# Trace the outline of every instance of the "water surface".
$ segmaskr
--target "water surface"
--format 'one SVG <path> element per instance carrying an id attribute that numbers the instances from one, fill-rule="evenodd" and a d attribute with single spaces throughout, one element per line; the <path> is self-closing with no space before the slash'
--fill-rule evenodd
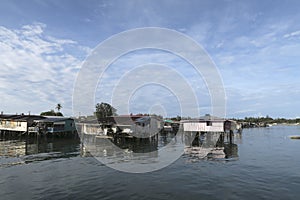
<path id="1" fill-rule="evenodd" d="M 24 139 L 14 138 L 2 138 L 0 142 L 0 199 L 300 199 L 300 158 L 299 154 L 300 140 L 292 140 L 287 136 L 300 134 L 300 126 L 274 126 L 267 128 L 244 129 L 242 135 L 235 134 L 232 144 L 224 143 L 224 149 L 232 153 L 225 159 L 213 159 L 197 157 L 197 154 L 191 154 L 187 152 L 171 165 L 161 170 L 143 174 L 131 174 L 117 171 L 109 168 L 84 152 L 80 141 L 72 139 L 38 138 Z M 170 141 L 171 136 L 161 136 L 157 144 L 158 147 Z M 151 144 L 145 144 L 148 148 L 152 148 Z M 138 150 L 141 146 L 135 146 Z M 200 145 L 196 142 L 194 146 Z"/>

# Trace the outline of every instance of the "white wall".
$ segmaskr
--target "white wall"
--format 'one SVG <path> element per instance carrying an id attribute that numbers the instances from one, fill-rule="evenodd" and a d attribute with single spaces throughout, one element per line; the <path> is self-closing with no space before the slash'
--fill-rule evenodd
<path id="1" fill-rule="evenodd" d="M 206 122 L 185 122 L 187 123 L 183 123 L 184 132 L 185 131 L 199 131 L 197 132 L 205 131 Z"/>
<path id="2" fill-rule="evenodd" d="M 0 128 L 1 130 L 14 131 L 26 132 L 27 130 L 27 122 L 18 121 L 2 120 L 0 122 Z"/>
<path id="3" fill-rule="evenodd" d="M 212 122 L 212 126 L 205 126 L 205 131 L 210 132 L 224 132 L 224 122 Z"/>
<path id="4" fill-rule="evenodd" d="M 223 132 L 224 130 L 224 122 L 212 122 L 212 126 L 207 126 L 207 124 L 204 120 L 202 123 L 202 121 L 200 122 L 187 122 L 183 123 L 183 125 L 184 131 L 188 131 L 205 132 Z"/>

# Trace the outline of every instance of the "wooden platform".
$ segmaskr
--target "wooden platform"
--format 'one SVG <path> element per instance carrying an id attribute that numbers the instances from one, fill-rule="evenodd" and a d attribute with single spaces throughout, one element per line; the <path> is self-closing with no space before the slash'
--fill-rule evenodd
<path id="1" fill-rule="evenodd" d="M 113 139 L 113 137 L 112 136 L 102 135 L 97 135 L 96 138 L 107 139 Z"/>

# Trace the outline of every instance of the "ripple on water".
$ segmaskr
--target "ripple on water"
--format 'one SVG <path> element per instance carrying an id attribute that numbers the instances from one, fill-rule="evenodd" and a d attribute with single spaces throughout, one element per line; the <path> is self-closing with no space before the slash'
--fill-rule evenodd
<path id="1" fill-rule="evenodd" d="M 121 172 L 108 168 L 93 157 L 80 157 L 79 144 L 75 144 L 66 142 L 62 145 L 55 147 L 56 143 L 52 141 L 54 149 L 48 152 L 42 151 L 29 155 L 14 157 L 0 157 L 0 198 L 7 199 L 122 199 L 239 199 L 297 199 L 300 195 L 300 158 L 297 153 L 300 142 L 287 139 L 286 136 L 294 134 L 300 130 L 294 127 L 273 127 L 269 129 L 245 129 L 237 146 L 238 159 L 232 161 L 200 159 L 194 158 L 189 155 L 184 155 L 171 165 L 161 170 L 144 174 L 130 174 Z M 66 146 L 71 150 L 63 150 Z M 22 145 L 23 143 L 15 143 L 13 144 Z M 22 164 L 13 165 L 18 162 Z"/>

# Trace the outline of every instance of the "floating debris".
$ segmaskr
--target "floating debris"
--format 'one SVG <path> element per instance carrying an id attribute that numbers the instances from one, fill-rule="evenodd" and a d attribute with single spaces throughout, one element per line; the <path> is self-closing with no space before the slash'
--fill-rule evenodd
<path id="1" fill-rule="evenodd" d="M 300 135 L 293 135 L 295 136 L 290 136 L 290 139 L 300 139 Z"/>

